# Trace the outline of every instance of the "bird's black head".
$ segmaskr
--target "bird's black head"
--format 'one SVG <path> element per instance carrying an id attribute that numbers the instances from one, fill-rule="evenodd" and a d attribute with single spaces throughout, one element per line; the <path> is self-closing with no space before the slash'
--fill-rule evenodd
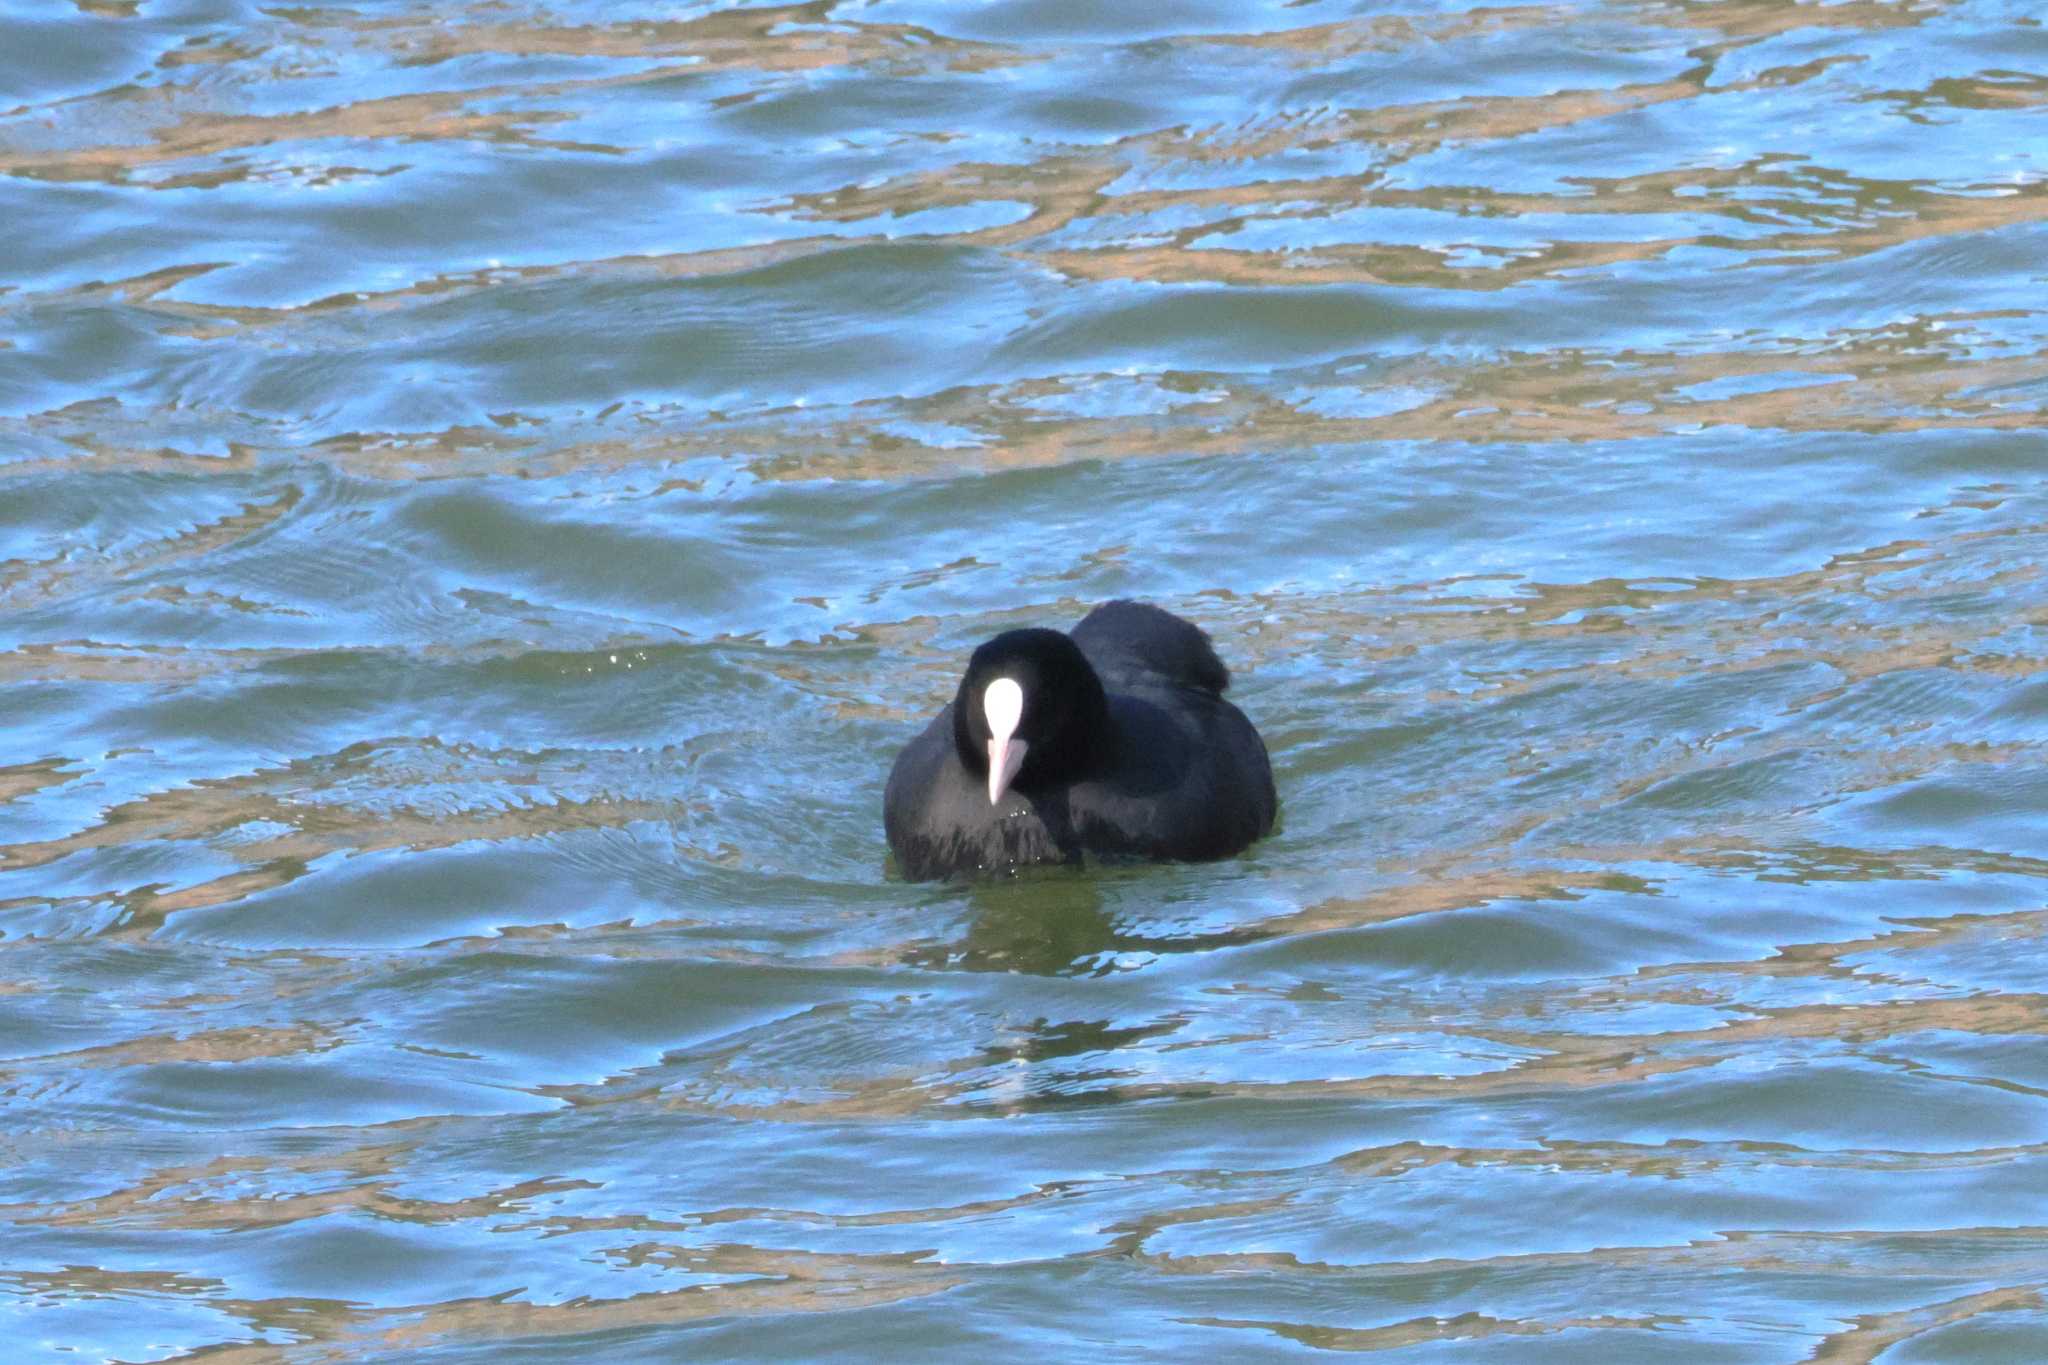
<path id="1" fill-rule="evenodd" d="M 1109 720 L 1107 698 L 1099 677 L 1073 640 L 1059 631 L 1034 628 L 1009 631 L 982 644 L 973 654 L 955 700 L 953 714 L 956 748 L 969 772 L 988 780 L 992 805 L 1012 786 L 1028 794 L 1034 787 L 1079 778 L 1099 761 L 1106 745 Z"/>

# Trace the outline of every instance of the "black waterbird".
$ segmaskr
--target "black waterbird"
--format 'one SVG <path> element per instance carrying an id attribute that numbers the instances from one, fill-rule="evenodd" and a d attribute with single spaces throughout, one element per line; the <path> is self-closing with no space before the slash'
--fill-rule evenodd
<path id="1" fill-rule="evenodd" d="M 1069 633 L 1037 628 L 1006 631 L 975 649 L 954 699 L 897 757 L 884 793 L 884 830 L 902 872 L 913 880 L 1002 871 L 1033 864 L 1078 862 L 1085 858 L 1208 860 L 1235 855 L 1271 829 L 1278 806 L 1265 745 L 1249 720 L 1223 696 L 1230 677 L 1204 632 L 1191 623 L 1150 604 L 1115 600 L 1098 607 Z"/>

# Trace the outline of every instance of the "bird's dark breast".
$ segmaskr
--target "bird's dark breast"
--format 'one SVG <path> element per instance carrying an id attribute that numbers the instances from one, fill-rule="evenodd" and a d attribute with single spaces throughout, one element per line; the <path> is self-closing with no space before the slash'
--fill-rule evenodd
<path id="1" fill-rule="evenodd" d="M 893 842 L 904 874 L 914 879 L 998 873 L 1036 865 L 1080 862 L 1083 849 L 1074 832 L 1063 791 L 1035 800 L 1013 791 L 978 820 L 946 826 L 935 824 L 902 832 Z"/>
<path id="2" fill-rule="evenodd" d="M 967 771 L 953 751 L 949 708 L 900 755 L 885 792 L 884 825 L 902 874 L 914 880 L 996 873 L 1029 865 L 1079 861 L 1083 850 L 1075 834 L 1064 786 L 1033 794 L 1012 789 L 994 806 L 988 802 L 984 779 Z"/>

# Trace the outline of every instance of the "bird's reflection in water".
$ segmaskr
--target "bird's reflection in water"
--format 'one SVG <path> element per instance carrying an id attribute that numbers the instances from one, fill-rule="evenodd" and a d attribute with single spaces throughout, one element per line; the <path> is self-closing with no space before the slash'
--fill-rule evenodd
<path id="1" fill-rule="evenodd" d="M 1039 975 L 1102 975 L 1150 955 L 1207 950 L 1258 941 L 1270 935 L 1253 927 L 1203 933 L 1149 934 L 1127 922 L 1120 924 L 1104 892 L 1127 878 L 1147 876 L 1149 868 L 1137 867 L 1122 870 L 1057 868 L 1027 869 L 1007 878 L 971 884 L 963 890 L 973 911 L 963 939 L 914 945 L 903 954 L 907 965 Z"/>

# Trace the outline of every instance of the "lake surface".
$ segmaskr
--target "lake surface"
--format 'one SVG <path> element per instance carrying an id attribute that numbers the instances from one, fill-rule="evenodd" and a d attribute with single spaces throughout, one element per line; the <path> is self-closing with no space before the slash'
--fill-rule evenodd
<path id="1" fill-rule="evenodd" d="M 0 6 L 0 1325 L 10 1360 L 1278 1359 L 1364 1351 L 1403 1361 L 2017 1361 L 2048 1353 L 2048 31 L 2024 0 L 1658 0 L 1605 4 L 609 4 L 18 0 Z M 1210 630 L 1273 754 L 1282 828 L 1242 859 L 930 886 L 892 876 L 879 826 L 881 779 L 982 638 L 1125 595 L 1160 602 Z"/>

